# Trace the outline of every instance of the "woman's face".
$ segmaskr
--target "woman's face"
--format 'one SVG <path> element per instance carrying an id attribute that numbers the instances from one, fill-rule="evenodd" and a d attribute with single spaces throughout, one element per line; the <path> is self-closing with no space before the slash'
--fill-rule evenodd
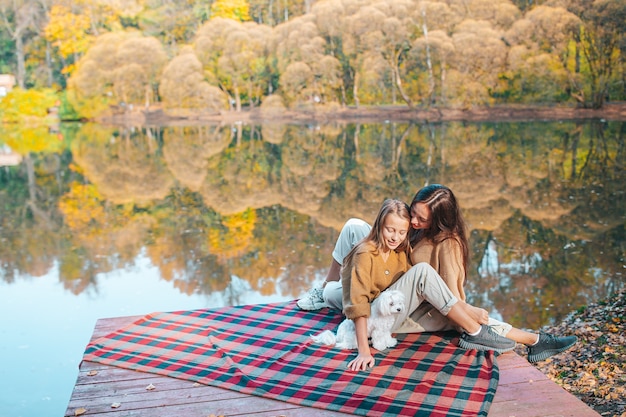
<path id="1" fill-rule="evenodd" d="M 411 208 L 411 225 L 415 230 L 425 229 L 429 228 L 432 220 L 431 215 L 431 211 L 429 207 L 425 204 L 420 202 L 414 204 Z"/>

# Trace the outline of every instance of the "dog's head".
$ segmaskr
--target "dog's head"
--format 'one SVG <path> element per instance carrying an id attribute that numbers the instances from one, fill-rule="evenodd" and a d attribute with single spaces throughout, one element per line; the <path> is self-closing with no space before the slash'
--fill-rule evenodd
<path id="1" fill-rule="evenodd" d="M 405 297 L 403 293 L 399 291 L 395 290 L 386 290 L 381 293 L 376 299 L 374 303 L 382 316 L 386 316 L 401 313 L 405 308 Z"/>

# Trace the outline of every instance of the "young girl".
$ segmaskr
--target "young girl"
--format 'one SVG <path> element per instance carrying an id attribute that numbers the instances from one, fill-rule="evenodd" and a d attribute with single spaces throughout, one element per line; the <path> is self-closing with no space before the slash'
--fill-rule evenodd
<path id="1" fill-rule="evenodd" d="M 326 302 L 336 308 L 342 309 L 346 317 L 354 321 L 357 336 L 358 356 L 347 365 L 352 370 L 364 370 L 374 365 L 374 359 L 369 346 L 367 334 L 367 320 L 370 314 L 370 304 L 381 292 L 388 288 L 402 291 L 406 298 L 406 310 L 395 319 L 394 330 L 403 327 L 407 321 L 412 322 L 411 317 L 413 313 L 426 304 L 436 309 L 441 316 L 448 319 L 465 330 L 459 343 L 460 347 L 503 352 L 512 350 L 515 345 L 513 341 L 497 335 L 480 323 L 487 320 L 485 311 L 469 305 L 455 297 L 433 268 L 426 263 L 420 263 L 409 269 L 408 254 L 409 250 L 408 239 L 410 220 L 409 208 L 405 203 L 398 200 L 385 200 L 368 235 L 353 247 L 343 261 L 344 266 L 341 271 L 341 284 L 337 281 L 328 284 L 324 293 Z"/>
<path id="2" fill-rule="evenodd" d="M 465 224 L 455 197 L 450 189 L 441 185 L 429 185 L 418 191 L 411 204 L 411 229 L 409 233 L 410 242 L 413 247 L 410 258 L 413 264 L 425 262 L 434 267 L 456 298 L 465 301 L 464 287 L 469 255 L 468 242 Z M 337 284 L 331 284 L 339 279 L 338 271 L 349 248 L 369 233 L 370 227 L 366 222 L 356 219 L 351 219 L 344 225 L 334 250 L 332 264 L 325 282 L 329 283 L 322 289 L 314 289 L 297 302 L 301 309 L 312 310 L 327 306 L 324 294 L 331 291 Z M 493 332 L 528 346 L 528 360 L 534 363 L 566 350 L 575 344 L 577 340 L 576 336 L 556 337 L 542 333 L 533 333 L 514 328 L 510 325 L 490 318 L 488 322 Z M 450 321 L 431 306 L 423 303 L 412 315 L 398 331 L 405 332 L 415 332 L 447 330 L 451 328 Z"/>

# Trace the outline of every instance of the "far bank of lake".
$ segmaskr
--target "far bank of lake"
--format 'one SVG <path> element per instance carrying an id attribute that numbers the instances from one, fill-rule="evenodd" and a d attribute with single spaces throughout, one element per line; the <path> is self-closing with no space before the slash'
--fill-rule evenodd
<path id="1" fill-rule="evenodd" d="M 181 111 L 175 112 L 164 111 L 159 105 L 147 108 L 104 115 L 95 120 L 101 123 L 119 125 L 187 125 L 191 123 L 261 123 L 265 122 L 280 123 L 326 123 L 331 122 L 356 123 L 394 121 L 401 122 L 448 122 L 452 121 L 489 122 L 559 120 L 573 120 L 600 119 L 618 121 L 626 120 L 626 103 L 622 102 L 607 103 L 602 109 L 582 108 L 574 106 L 508 105 L 499 105 L 491 107 L 453 108 L 411 108 L 405 105 L 365 106 L 314 105 L 304 106 L 294 109 L 285 109 L 279 108 L 265 109 L 258 107 L 251 108 L 247 107 L 238 112 L 233 110 L 214 112 Z"/>

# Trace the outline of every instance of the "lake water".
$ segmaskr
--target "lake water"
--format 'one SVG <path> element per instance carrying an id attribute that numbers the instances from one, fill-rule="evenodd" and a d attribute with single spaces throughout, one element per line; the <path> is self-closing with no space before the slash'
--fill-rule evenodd
<path id="1" fill-rule="evenodd" d="M 0 364 L 4 381 L 0 399 L 0 416 L 62 415 L 69 400 L 83 352 L 98 318 L 291 300 L 323 280 L 330 261 L 330 253 L 343 221 L 358 216 L 371 222 L 384 198 L 395 197 L 410 201 L 417 189 L 429 183 L 447 184 L 456 193 L 471 231 L 471 264 L 466 291 L 470 302 L 519 327 L 535 329 L 555 323 L 571 312 L 624 286 L 626 231 L 625 121 L 584 121 L 414 124 L 390 122 L 351 124 L 187 126 L 123 129 L 91 124 L 62 125 L 59 131 L 27 130 L 3 133 L 0 143 L 3 152 L 15 151 L 22 157 L 18 165 L 0 167 Z"/>

